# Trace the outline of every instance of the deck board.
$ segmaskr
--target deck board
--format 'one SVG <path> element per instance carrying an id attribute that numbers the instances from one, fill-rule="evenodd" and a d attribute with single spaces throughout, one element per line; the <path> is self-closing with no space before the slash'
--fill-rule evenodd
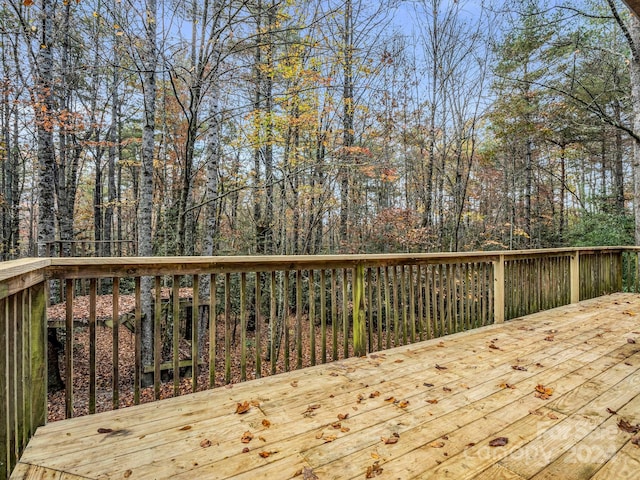
<path id="1" fill-rule="evenodd" d="M 640 465 L 640 447 L 631 443 L 632 435 L 616 427 L 620 417 L 635 425 L 640 423 L 640 313 L 640 295 L 616 294 L 476 330 L 236 385 L 116 411 L 53 423 L 37 429 L 11 479 L 198 478 L 294 478 L 364 478 L 369 467 L 383 478 L 466 478 L 543 479 L 634 478 Z M 537 384 L 555 389 L 546 401 L 533 395 Z M 235 414 L 237 402 L 255 402 L 248 414 Z M 505 436 L 510 440 L 504 447 L 489 447 L 490 439 Z M 254 436 L 248 444 L 240 442 L 246 430 Z M 113 433 L 98 433 L 98 428 L 113 429 Z M 384 443 L 397 434 L 397 443 Z M 629 338 L 638 338 L 638 344 L 628 343 Z"/>

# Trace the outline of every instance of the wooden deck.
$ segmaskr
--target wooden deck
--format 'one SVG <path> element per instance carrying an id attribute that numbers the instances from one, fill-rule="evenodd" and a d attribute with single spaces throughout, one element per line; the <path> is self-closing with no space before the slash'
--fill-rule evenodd
<path id="1" fill-rule="evenodd" d="M 578 479 L 637 479 L 640 471 L 639 425 L 640 421 L 640 295 L 617 294 L 456 335 L 246 383 L 116 411 L 49 424 L 36 432 L 11 478 L 92 479 L 292 478 L 311 479 L 385 478 Z M 504 446 L 489 446 L 499 436 L 509 440 Z"/>

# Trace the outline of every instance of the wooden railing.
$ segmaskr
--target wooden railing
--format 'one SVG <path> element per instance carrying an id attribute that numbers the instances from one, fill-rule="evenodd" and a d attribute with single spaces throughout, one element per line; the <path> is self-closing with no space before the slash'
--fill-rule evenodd
<path id="1" fill-rule="evenodd" d="M 43 245 L 46 252 L 47 257 L 94 257 L 100 254 L 104 255 L 107 250 L 111 253 L 107 256 L 118 257 L 135 256 L 137 252 L 137 242 L 132 240 L 77 240 L 69 241 L 57 240 L 55 241 L 47 242 Z"/>
<path id="2" fill-rule="evenodd" d="M 258 257 L 91 258 L 54 258 L 0 263 L 0 477 L 7 476 L 36 427 L 47 420 L 47 362 L 47 327 L 64 336 L 64 354 L 60 367 L 65 383 L 64 405 L 67 417 L 128 405 L 207 388 L 376 351 L 482 326 L 616 291 L 638 291 L 638 250 L 633 247 L 433 254 Z M 141 337 L 146 315 L 152 319 L 147 349 Z M 123 345 L 133 346 L 130 361 L 122 355 Z M 106 348 L 96 340 L 106 334 L 110 344 Z M 108 362 L 108 374 L 97 372 Z M 45 305 L 53 303 L 48 319 Z"/>

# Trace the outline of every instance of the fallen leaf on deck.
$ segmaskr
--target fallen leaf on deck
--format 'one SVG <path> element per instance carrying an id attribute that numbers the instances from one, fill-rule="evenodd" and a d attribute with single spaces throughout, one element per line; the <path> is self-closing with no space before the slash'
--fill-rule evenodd
<path id="1" fill-rule="evenodd" d="M 632 338 L 627 338 L 627 343 L 632 344 L 636 344 L 636 340 Z"/>
<path id="2" fill-rule="evenodd" d="M 636 315 L 635 312 L 628 310 L 623 312 L 621 312 L 625 315 L 634 316 Z"/>
<path id="3" fill-rule="evenodd" d="M 538 416 L 542 416 L 543 415 L 542 412 L 535 410 L 529 410 L 529 414 Z"/>
<path id="4" fill-rule="evenodd" d="M 544 400 L 548 399 L 553 393 L 555 389 L 548 387 L 544 387 L 543 385 L 539 384 L 534 388 L 536 392 L 535 396 Z"/>
<path id="5" fill-rule="evenodd" d="M 191 425 L 187 425 L 182 427 L 178 430 L 182 431 L 186 431 L 191 429 L 192 427 Z"/>
<path id="6" fill-rule="evenodd" d="M 444 386 L 446 387 L 443 387 L 443 391 L 446 392 L 452 392 L 452 389 L 448 387 Z"/>
<path id="7" fill-rule="evenodd" d="M 380 396 L 380 392 L 378 391 L 374 391 L 369 394 L 369 398 L 375 398 Z"/>
<path id="8" fill-rule="evenodd" d="M 297 387 L 298 385 L 298 381 L 296 380 L 294 381 L 293 381 L 289 384 L 293 387 Z"/>
<path id="9" fill-rule="evenodd" d="M 251 407 L 250 402 L 246 401 L 241 403 L 237 403 L 236 412 L 234 413 L 239 414 L 244 414 L 248 412 Z"/>
<path id="10" fill-rule="evenodd" d="M 343 414 L 341 413 L 337 415 L 338 420 L 345 420 L 349 417 L 349 413 Z"/>
<path id="11" fill-rule="evenodd" d="M 394 434 L 390 437 L 381 437 L 381 439 L 384 443 L 385 444 L 389 445 L 398 443 L 399 439 L 399 434 L 397 433 L 392 433 Z"/>
<path id="12" fill-rule="evenodd" d="M 242 451 L 242 453 L 248 453 L 250 452 L 250 448 L 248 447 L 244 447 Z"/>
<path id="13" fill-rule="evenodd" d="M 323 433 L 322 431 L 317 433 L 316 432 L 315 438 L 317 439 L 321 439 L 323 437 Z"/>
<path id="14" fill-rule="evenodd" d="M 437 347 L 445 347 L 444 341 L 443 343 L 442 341 L 438 343 Z"/>
<path id="15" fill-rule="evenodd" d="M 513 389 L 517 388 L 513 385 L 508 383 L 504 383 L 504 382 L 500 384 L 499 383 L 499 388 L 501 388 L 505 389 L 506 388 Z"/>
<path id="16" fill-rule="evenodd" d="M 336 429 L 340 429 L 342 426 L 340 422 L 336 422 L 331 425 L 332 427 L 332 428 Z"/>
<path id="17" fill-rule="evenodd" d="M 112 433 L 113 431 L 113 429 L 107 428 L 98 428 L 97 431 L 97 433 L 101 434 L 105 434 Z"/>
<path id="18" fill-rule="evenodd" d="M 445 446 L 445 442 L 441 441 L 436 441 L 429 443 L 429 445 L 428 446 L 432 448 L 442 448 Z"/>
<path id="19" fill-rule="evenodd" d="M 540 363 L 536 363 L 535 366 L 541 368 L 545 367 L 544 366 L 544 365 Z"/>
<path id="20" fill-rule="evenodd" d="M 252 400 L 250 403 L 251 406 L 259 407 L 260 406 L 260 402 L 257 400 Z"/>
<path id="21" fill-rule="evenodd" d="M 432 387 L 435 385 L 431 383 L 425 383 L 427 382 L 423 383 L 423 386 L 428 387 Z"/>
<path id="22" fill-rule="evenodd" d="M 527 371 L 527 368 L 522 366 L 516 365 L 512 365 L 511 368 L 518 371 Z"/>
<path id="23" fill-rule="evenodd" d="M 350 430 L 351 429 L 347 427 L 343 427 L 339 430 L 343 433 L 349 432 Z"/>
<path id="24" fill-rule="evenodd" d="M 320 408 L 322 406 L 319 404 L 311 404 L 313 405 L 309 405 L 305 411 L 304 410 L 303 415 L 307 416 L 311 416 L 315 415 L 314 411 Z"/>
<path id="25" fill-rule="evenodd" d="M 133 470 L 129 469 L 125 471 L 123 475 L 124 478 L 128 478 L 132 475 L 132 471 Z"/>
<path id="26" fill-rule="evenodd" d="M 620 419 L 617 424 L 620 429 L 626 432 L 634 434 L 640 432 L 640 424 L 633 425 L 630 423 L 625 419 Z"/>
<path id="27" fill-rule="evenodd" d="M 470 448 L 476 445 L 474 442 L 472 442 L 468 443 L 465 447 L 466 448 Z"/>
<path id="28" fill-rule="evenodd" d="M 253 434 L 249 431 L 245 431 L 247 432 L 244 432 L 241 438 L 241 442 L 244 443 L 248 443 L 254 438 Z"/>
<path id="29" fill-rule="evenodd" d="M 200 443 L 200 447 L 205 448 L 207 448 L 211 446 L 212 444 L 210 440 L 208 439 L 203 439 Z"/>
<path id="30" fill-rule="evenodd" d="M 436 399 L 427 399 L 426 401 L 431 404 L 437 404 L 438 402 L 438 400 Z"/>
<path id="31" fill-rule="evenodd" d="M 267 441 L 265 437 L 261 436 L 258 436 L 258 439 L 263 442 L 266 442 Z"/>
<path id="32" fill-rule="evenodd" d="M 385 398 L 384 402 L 394 403 L 395 401 L 395 397 L 392 396 L 390 397 Z"/>
<path id="33" fill-rule="evenodd" d="M 393 362 L 395 363 L 403 363 L 404 360 L 400 359 L 398 359 Z"/>
<path id="34" fill-rule="evenodd" d="M 611 414 L 614 415 L 618 414 L 616 413 L 618 412 L 607 407 L 606 411 Z"/>
<path id="35" fill-rule="evenodd" d="M 634 437 L 631 441 L 631 443 L 639 447 L 640 447 L 640 437 Z"/>
<path id="36" fill-rule="evenodd" d="M 446 370 L 447 368 L 448 367 L 441 366 L 437 364 L 435 364 L 435 368 L 439 370 Z"/>
<path id="37" fill-rule="evenodd" d="M 334 441 L 338 438 L 336 437 L 338 436 L 334 435 L 323 436 L 324 443 L 329 443 Z"/>
<path id="38" fill-rule="evenodd" d="M 408 401 L 410 400 L 404 400 L 398 403 L 398 407 L 403 408 L 407 408 L 410 402 Z"/>
<path id="39" fill-rule="evenodd" d="M 259 451 L 259 456 L 263 458 L 267 458 L 274 452 L 265 451 L 261 451 L 260 453 Z"/>
<path id="40" fill-rule="evenodd" d="M 489 442 L 489 446 L 494 447 L 504 446 L 508 444 L 508 438 L 506 437 L 497 437 Z"/>
<path id="41" fill-rule="evenodd" d="M 554 341 L 554 335 L 549 335 L 544 338 L 545 341 Z"/>
<path id="42" fill-rule="evenodd" d="M 302 475 L 303 479 L 304 480 L 318 480 L 319 478 L 314 472 L 312 468 L 308 467 L 304 467 L 304 468 L 297 471 L 294 475 L 294 477 L 297 477 Z"/>
<path id="43" fill-rule="evenodd" d="M 269 428 L 271 426 L 271 422 L 267 419 L 263 419 L 262 421 L 262 425 L 266 428 Z"/>
<path id="44" fill-rule="evenodd" d="M 361 404 L 364 399 L 365 398 L 363 394 L 361 392 L 359 395 L 358 393 L 357 399 L 357 403 Z"/>
<path id="45" fill-rule="evenodd" d="M 375 477 L 383 472 L 383 468 L 380 467 L 378 461 L 377 461 L 372 465 L 367 467 L 366 474 L 365 478 L 369 479 Z"/>
<path id="46" fill-rule="evenodd" d="M 557 420 L 558 418 L 554 413 L 550 412 L 547 415 L 548 418 L 553 420 Z"/>
<path id="47" fill-rule="evenodd" d="M 489 348 L 492 349 L 500 350 L 500 348 L 494 344 L 492 342 L 490 345 L 489 343 Z"/>

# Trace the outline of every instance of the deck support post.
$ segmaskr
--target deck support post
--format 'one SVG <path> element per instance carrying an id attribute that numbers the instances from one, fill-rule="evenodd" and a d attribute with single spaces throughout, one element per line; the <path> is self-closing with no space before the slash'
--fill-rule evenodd
<path id="1" fill-rule="evenodd" d="M 493 261 L 494 292 L 494 324 L 503 323 L 505 319 L 505 255 L 499 255 L 498 259 Z"/>
<path id="2" fill-rule="evenodd" d="M 579 258 L 580 254 L 579 251 L 575 251 L 571 256 L 570 273 L 570 303 L 578 303 L 580 300 L 580 263 Z"/>
<path id="3" fill-rule="evenodd" d="M 353 347 L 355 356 L 362 356 L 366 355 L 366 323 L 364 295 L 365 287 L 365 281 L 364 266 L 359 264 L 353 269 L 353 284 L 352 289 L 353 299 Z"/>

